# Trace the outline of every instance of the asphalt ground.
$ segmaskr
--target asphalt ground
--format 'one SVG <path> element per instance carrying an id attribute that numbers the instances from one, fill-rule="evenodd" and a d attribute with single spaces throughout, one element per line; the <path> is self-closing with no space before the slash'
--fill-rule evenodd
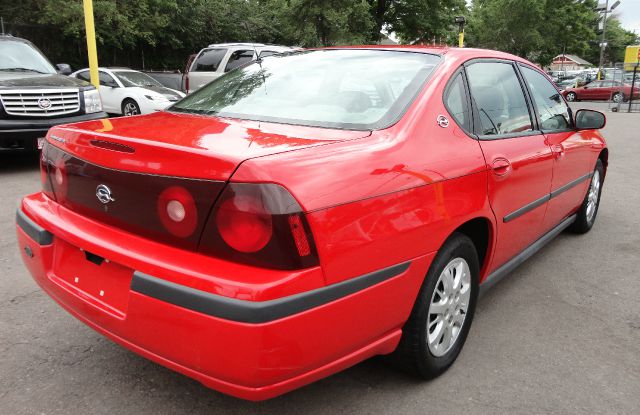
<path id="1" fill-rule="evenodd" d="M 430 414 L 597 414 L 640 414 L 640 247 L 640 168 L 640 114 L 612 113 L 607 110 L 608 122 L 604 132 L 610 146 L 610 162 L 597 221 L 590 234 L 579 236 L 563 233 L 481 299 L 471 331 L 460 357 L 447 373 L 431 382 L 418 381 L 387 365 L 383 359 L 373 359 L 313 384 L 267 402 L 250 403 L 217 393 L 186 377 L 159 366 L 107 340 L 66 313 L 37 287 L 22 263 L 16 242 L 14 226 L 15 209 L 21 197 L 40 188 L 37 157 L 0 154 L 0 271 L 0 414 L 284 414 L 373 413 Z M 606 110 L 607 104 L 578 103 L 577 106 Z"/>

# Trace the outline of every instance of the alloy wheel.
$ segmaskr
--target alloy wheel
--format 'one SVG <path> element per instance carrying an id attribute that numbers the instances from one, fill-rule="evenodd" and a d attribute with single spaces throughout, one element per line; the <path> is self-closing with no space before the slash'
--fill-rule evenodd
<path id="1" fill-rule="evenodd" d="M 590 183 L 589 191 L 587 199 L 586 218 L 589 223 L 593 221 L 598 204 L 601 184 L 600 179 L 600 174 L 598 170 L 595 170 Z"/>
<path id="2" fill-rule="evenodd" d="M 427 323 L 427 341 L 429 350 L 433 356 L 438 357 L 445 355 L 455 344 L 463 327 L 470 303 L 471 287 L 471 274 L 469 266 L 465 259 L 459 257 L 451 260 L 444 269 L 440 275 L 430 302 Z"/>
<path id="3" fill-rule="evenodd" d="M 138 113 L 138 109 L 134 103 L 130 102 L 129 102 L 125 104 L 124 109 L 124 115 L 126 116 L 130 116 L 137 115 Z"/>

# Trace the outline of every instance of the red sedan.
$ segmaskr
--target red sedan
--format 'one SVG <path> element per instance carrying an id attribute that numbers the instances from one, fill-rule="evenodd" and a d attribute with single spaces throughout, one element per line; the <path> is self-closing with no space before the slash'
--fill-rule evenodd
<path id="1" fill-rule="evenodd" d="M 17 235 L 24 262 L 38 284 L 68 312 L 115 342 L 224 393 L 251 400 L 268 399 L 314 381 L 376 355 L 393 353 L 406 368 L 428 379 L 444 372 L 460 354 L 473 318 L 477 297 L 565 229 L 584 234 L 594 225 L 608 160 L 607 145 L 597 130 L 605 124 L 604 114 L 584 109 L 573 114 L 548 77 L 530 63 L 512 55 L 486 50 L 409 47 L 387 48 L 361 47 L 325 49 L 268 57 L 232 71 L 164 111 L 144 116 L 87 122 L 51 128 L 41 156 L 42 191 L 24 198 L 17 213 Z"/>
<path id="2" fill-rule="evenodd" d="M 622 102 L 628 100 L 631 96 L 631 85 L 623 84 L 618 81 L 604 80 L 602 81 L 594 81 L 584 86 L 573 88 L 567 88 L 561 92 L 568 101 L 589 100 L 610 100 L 614 102 Z M 633 92 L 633 99 L 640 98 L 640 88 L 634 85 Z"/>

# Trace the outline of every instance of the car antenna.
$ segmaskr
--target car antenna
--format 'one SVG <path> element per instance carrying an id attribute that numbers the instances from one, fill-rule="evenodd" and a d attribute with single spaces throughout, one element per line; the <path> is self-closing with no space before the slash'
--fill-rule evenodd
<path id="1" fill-rule="evenodd" d="M 255 43 L 255 41 L 254 41 L 252 42 L 251 43 L 256 57 L 256 61 L 261 67 L 261 58 L 258 53 Z M 246 30 L 249 39 L 254 39 L 249 29 L 249 27 L 246 21 L 243 21 L 243 24 Z"/>

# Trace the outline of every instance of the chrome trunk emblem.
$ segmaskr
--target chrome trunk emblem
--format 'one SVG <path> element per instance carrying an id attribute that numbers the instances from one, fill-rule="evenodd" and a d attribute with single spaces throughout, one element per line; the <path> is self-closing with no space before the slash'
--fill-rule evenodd
<path id="1" fill-rule="evenodd" d="M 116 200 L 112 197 L 112 194 L 111 189 L 107 186 L 103 184 L 101 184 L 97 186 L 96 191 L 96 196 L 101 203 L 106 204 Z"/>

